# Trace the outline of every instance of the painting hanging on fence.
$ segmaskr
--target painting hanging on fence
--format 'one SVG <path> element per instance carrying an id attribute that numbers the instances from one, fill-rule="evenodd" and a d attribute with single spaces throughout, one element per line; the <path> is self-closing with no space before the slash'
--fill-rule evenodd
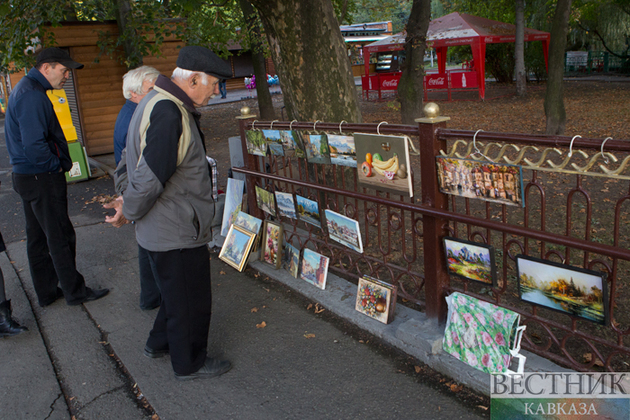
<path id="1" fill-rule="evenodd" d="M 260 232 L 260 228 L 262 224 L 262 220 L 248 214 L 242 211 L 240 211 L 237 215 L 235 219 L 234 224 L 243 228 L 253 233 L 257 234 Z"/>
<path id="2" fill-rule="evenodd" d="M 494 248 L 489 245 L 447 237 L 444 237 L 444 245 L 448 272 L 454 275 L 493 286 L 497 285 L 494 252 Z"/>
<path id="3" fill-rule="evenodd" d="M 521 300 L 604 325 L 608 325 L 608 302 L 607 287 L 604 273 L 589 270 L 522 255 L 517 255 L 517 275 L 519 292 Z"/>
<path id="4" fill-rule="evenodd" d="M 306 158 L 309 163 L 330 164 L 330 154 L 326 134 L 310 134 L 302 133 L 302 141 L 306 156 Z"/>
<path id="5" fill-rule="evenodd" d="M 298 275 L 299 262 L 300 258 L 300 250 L 292 245 L 286 241 L 284 248 L 282 256 L 282 267 L 286 270 L 296 279 Z"/>
<path id="6" fill-rule="evenodd" d="M 297 216 L 295 204 L 292 193 L 288 193 L 276 191 L 275 196 L 277 205 L 280 216 L 288 217 L 293 219 L 297 219 Z"/>
<path id="7" fill-rule="evenodd" d="M 328 209 L 326 209 L 325 212 L 326 220 L 329 236 L 332 239 L 350 248 L 359 253 L 363 253 L 361 234 L 358 221 L 345 216 Z"/>
<path id="8" fill-rule="evenodd" d="M 249 253 L 257 235 L 236 225 L 234 223 L 229 230 L 222 248 L 218 257 L 239 271 L 243 271 L 248 259 Z"/>
<path id="9" fill-rule="evenodd" d="M 261 261 L 268 263 L 276 268 L 280 268 L 282 260 L 283 230 L 283 226 L 265 219 L 263 226 L 262 248 L 261 256 L 260 257 Z"/>
<path id="10" fill-rule="evenodd" d="M 294 130 L 287 131 L 281 129 L 280 134 L 285 152 L 285 156 L 290 157 L 294 156 L 300 158 L 305 158 L 305 154 L 301 138 L 301 132 Z"/>
<path id="11" fill-rule="evenodd" d="M 245 185 L 244 181 L 232 178 L 228 178 L 226 195 L 221 230 L 221 236 L 226 236 L 230 227 L 234 223 L 235 218 L 242 208 L 244 185 Z"/>
<path id="12" fill-rule="evenodd" d="M 406 196 L 413 197 L 413 186 L 410 174 L 410 164 L 408 138 L 403 136 L 389 136 L 360 133 L 355 133 L 354 137 L 356 148 L 358 180 L 360 186 Z"/>
<path id="13" fill-rule="evenodd" d="M 393 320 L 393 311 L 396 299 L 396 287 L 374 279 L 365 277 L 359 279 L 355 307 L 356 310 L 381 322 L 387 324 Z"/>
<path id="14" fill-rule="evenodd" d="M 328 147 L 329 147 L 331 163 L 337 165 L 353 167 L 357 166 L 356 150 L 353 136 L 341 135 L 328 135 Z"/>
<path id="15" fill-rule="evenodd" d="M 261 156 L 266 156 L 267 150 L 267 142 L 261 130 L 248 130 L 245 132 L 247 151 L 249 154 Z"/>
<path id="16" fill-rule="evenodd" d="M 323 290 L 325 289 L 326 283 L 329 260 L 329 258 L 307 248 L 304 248 L 300 274 L 300 278 Z"/>
<path id="17" fill-rule="evenodd" d="M 439 156 L 436 159 L 440 192 L 468 198 L 475 198 L 507 205 L 524 206 L 522 171 L 521 166 L 464 159 Z"/>
<path id="18" fill-rule="evenodd" d="M 270 192 L 263 188 L 256 186 L 256 194 L 257 204 L 260 209 L 266 212 L 275 217 L 276 215 L 275 203 L 274 194 Z"/>
<path id="19" fill-rule="evenodd" d="M 262 130 L 264 136 L 269 148 L 270 154 L 280 156 L 284 156 L 284 152 L 281 135 L 280 134 L 280 130 Z"/>
<path id="20" fill-rule="evenodd" d="M 306 222 L 321 228 L 321 217 L 317 201 L 311 200 L 301 196 L 296 195 L 297 211 L 297 219 Z"/>

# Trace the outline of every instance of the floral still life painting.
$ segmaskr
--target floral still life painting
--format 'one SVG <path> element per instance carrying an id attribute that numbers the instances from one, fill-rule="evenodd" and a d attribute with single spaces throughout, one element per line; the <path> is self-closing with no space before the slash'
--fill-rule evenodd
<path id="1" fill-rule="evenodd" d="M 253 233 L 233 224 L 230 228 L 223 246 L 218 257 L 239 271 L 243 271 L 256 235 Z"/>
<path id="2" fill-rule="evenodd" d="M 262 261 L 271 265 L 279 269 L 282 261 L 283 228 L 281 225 L 267 220 L 265 220 L 263 227 L 262 247 L 261 258 Z"/>
<path id="3" fill-rule="evenodd" d="M 304 249 L 300 274 L 300 278 L 323 290 L 325 289 L 326 283 L 329 260 L 329 258 L 307 248 Z"/>
<path id="4" fill-rule="evenodd" d="M 392 303 L 392 290 L 376 282 L 363 278 L 359 278 L 355 308 L 356 310 L 381 322 L 387 324 L 390 320 L 390 306 Z"/>

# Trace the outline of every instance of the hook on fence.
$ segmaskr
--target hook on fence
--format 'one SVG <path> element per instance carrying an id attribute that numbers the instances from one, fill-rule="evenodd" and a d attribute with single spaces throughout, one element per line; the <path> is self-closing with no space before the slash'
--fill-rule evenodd
<path id="1" fill-rule="evenodd" d="M 290 125 L 289 129 L 292 130 L 292 125 L 294 122 L 298 122 L 298 121 L 294 119 L 294 121 L 293 119 L 290 123 Z"/>
<path id="2" fill-rule="evenodd" d="M 273 123 L 275 122 L 279 122 L 279 120 L 273 120 L 270 125 L 270 130 L 273 130 Z"/>
<path id="3" fill-rule="evenodd" d="M 383 124 L 388 124 L 388 122 L 384 121 L 380 122 L 377 126 L 377 134 L 380 135 L 381 135 L 380 130 L 380 126 Z"/>
<path id="4" fill-rule="evenodd" d="M 343 123 L 348 123 L 344 120 L 342 120 L 339 124 L 339 130 L 340 134 L 343 134 L 342 128 L 341 128 Z"/>
<path id="5" fill-rule="evenodd" d="M 478 133 L 485 130 L 480 129 L 478 130 L 477 130 L 473 136 L 473 147 L 476 151 L 471 154 L 471 156 L 478 155 L 482 157 L 491 162 L 493 162 L 493 160 L 487 156 L 483 154 L 477 146 L 476 142 L 476 138 Z"/>
<path id="6" fill-rule="evenodd" d="M 313 130 L 314 132 L 318 131 L 316 129 L 316 125 L 318 122 L 322 122 L 320 120 L 316 120 L 314 123 L 314 127 Z"/>
<path id="7" fill-rule="evenodd" d="M 257 121 L 258 120 L 254 120 L 252 123 L 252 129 L 255 130 L 256 130 L 255 125 L 255 124 Z"/>
<path id="8" fill-rule="evenodd" d="M 579 138 L 583 138 L 579 135 L 577 135 L 573 137 L 570 144 L 570 147 L 568 155 L 570 158 L 572 155 L 572 149 L 574 140 L 579 137 Z"/>
<path id="9" fill-rule="evenodd" d="M 601 146 L 601 154 L 604 159 L 605 163 L 608 164 L 609 162 L 607 157 L 605 156 L 604 151 L 604 147 L 605 143 L 609 140 L 612 140 L 612 137 L 607 137 L 603 142 Z"/>

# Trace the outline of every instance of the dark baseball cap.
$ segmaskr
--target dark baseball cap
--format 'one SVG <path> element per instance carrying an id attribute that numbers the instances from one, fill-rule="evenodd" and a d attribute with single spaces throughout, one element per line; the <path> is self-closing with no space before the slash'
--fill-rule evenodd
<path id="1" fill-rule="evenodd" d="M 65 66 L 72 69 L 82 69 L 84 65 L 74 61 L 67 52 L 59 48 L 54 47 L 50 47 L 43 50 L 37 55 L 36 65 L 44 63 L 59 63 Z"/>
<path id="2" fill-rule="evenodd" d="M 204 47 L 198 46 L 185 46 L 180 50 L 176 64 L 179 68 L 191 71 L 202 72 L 213 76 L 219 79 L 232 78 L 232 73 L 231 66 L 210 50 Z"/>

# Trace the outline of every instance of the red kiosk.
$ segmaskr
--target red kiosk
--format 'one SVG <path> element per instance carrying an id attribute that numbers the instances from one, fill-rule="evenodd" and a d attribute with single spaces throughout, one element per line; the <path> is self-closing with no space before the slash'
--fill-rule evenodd
<path id="1" fill-rule="evenodd" d="M 451 89 L 466 90 L 478 90 L 480 99 L 485 99 L 485 60 L 486 44 L 515 42 L 515 25 L 504 23 L 466 14 L 455 12 L 430 22 L 427 34 L 427 47 L 432 47 L 436 50 L 438 62 L 438 72 L 427 74 L 425 78 L 425 96 L 427 90 L 444 89 L 449 91 L 449 101 Z M 380 100 L 382 91 L 396 91 L 401 72 L 369 74 L 370 54 L 404 50 L 405 33 L 399 33 L 368 45 L 363 48 L 365 68 L 365 73 L 362 77 L 363 94 L 369 98 L 369 91 L 377 91 Z M 467 69 L 446 71 L 447 52 L 448 46 L 471 45 L 474 65 Z M 546 65 L 547 64 L 550 33 L 526 28 L 524 38 L 526 42 L 535 41 L 541 41 Z"/>

